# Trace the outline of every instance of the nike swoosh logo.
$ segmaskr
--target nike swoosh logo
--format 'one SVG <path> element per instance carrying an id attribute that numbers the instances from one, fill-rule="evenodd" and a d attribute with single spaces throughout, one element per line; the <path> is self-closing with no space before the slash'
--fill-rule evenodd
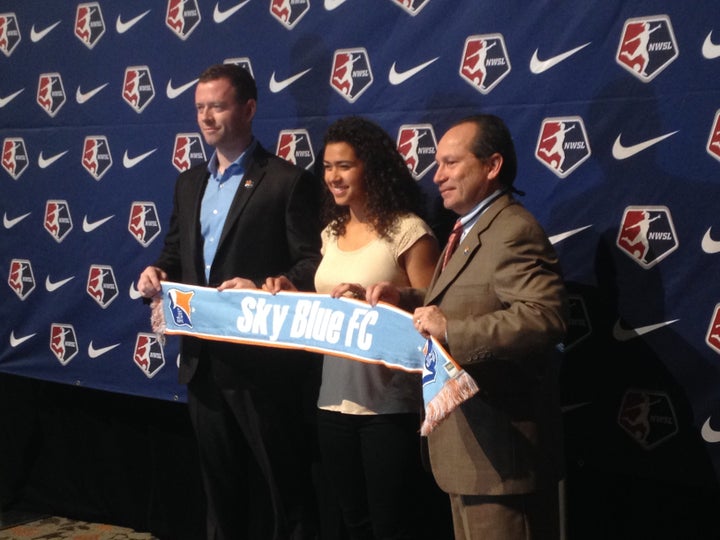
<path id="1" fill-rule="evenodd" d="M 324 3 L 324 7 L 327 11 L 331 11 L 335 9 L 344 3 L 347 0 L 325 0 Z"/>
<path id="2" fill-rule="evenodd" d="M 677 133 L 679 131 L 675 131 L 631 146 L 624 146 L 620 141 L 622 133 L 619 134 L 614 143 L 612 150 L 613 157 L 617 160 L 623 160 L 631 157 L 647 149 L 665 139 Z"/>
<path id="3" fill-rule="evenodd" d="M 119 14 L 116 20 L 116 30 L 118 34 L 122 34 L 128 31 L 144 17 L 151 11 L 149 9 L 143 13 L 127 21 L 123 22 Z"/>
<path id="4" fill-rule="evenodd" d="M 123 156 L 123 166 L 128 169 L 134 167 L 149 156 L 154 153 L 157 149 L 152 150 L 147 152 L 143 154 L 137 156 L 133 158 L 129 157 L 127 150 L 125 152 Z"/>
<path id="5" fill-rule="evenodd" d="M 564 406 L 561 407 L 561 412 L 565 413 L 568 412 L 584 407 L 591 404 L 593 402 L 587 401 L 589 402 L 582 402 L 568 405 Z"/>
<path id="6" fill-rule="evenodd" d="M 93 222 L 89 222 L 87 219 L 87 216 L 84 216 L 82 227 L 84 232 L 89 233 L 96 229 L 114 217 L 114 215 L 109 216 Z"/>
<path id="7" fill-rule="evenodd" d="M 275 80 L 275 72 L 273 71 L 269 85 L 270 91 L 273 93 L 278 93 L 280 92 L 295 82 L 309 72 L 312 68 L 306 69 L 308 70 L 303 71 L 283 80 L 279 81 Z"/>
<path id="8" fill-rule="evenodd" d="M 56 161 L 65 155 L 69 151 L 65 151 L 46 158 L 43 156 L 43 152 L 41 151 L 38 157 L 38 164 L 39 168 L 44 169 L 50 166 Z"/>
<path id="9" fill-rule="evenodd" d="M 712 30 L 707 36 L 703 43 L 702 49 L 702 53 L 705 58 L 711 60 L 720 57 L 720 44 L 714 44 L 711 39 Z"/>
<path id="10" fill-rule="evenodd" d="M 7 214 L 8 213 L 4 213 L 3 220 L 3 224 L 6 229 L 10 229 L 16 225 L 24 219 L 30 215 L 30 212 L 12 219 L 8 219 Z"/>
<path id="11" fill-rule="evenodd" d="M 83 104 L 89 100 L 106 87 L 108 83 L 106 83 L 89 91 L 84 93 L 81 90 L 79 85 L 76 91 L 76 100 L 78 104 Z"/>
<path id="12" fill-rule="evenodd" d="M 426 68 L 438 59 L 439 57 L 433 59 L 416 66 L 408 70 L 400 72 L 397 71 L 395 61 L 391 66 L 388 77 L 389 82 L 393 85 L 397 85 L 401 84 L 418 73 Z"/>
<path id="13" fill-rule="evenodd" d="M 710 254 L 714 254 L 720 252 L 720 241 L 713 240 L 711 236 L 711 227 L 706 232 L 702 239 L 701 246 L 704 252 Z"/>
<path id="14" fill-rule="evenodd" d="M 130 284 L 129 293 L 130 298 L 134 300 L 142 298 L 142 295 L 138 290 L 135 285 L 134 281 Z"/>
<path id="15" fill-rule="evenodd" d="M 58 25 L 59 25 L 61 21 L 58 21 L 53 24 L 40 31 L 36 31 L 34 25 L 31 28 L 31 32 L 30 36 L 33 43 L 35 43 L 41 40 L 49 33 Z"/>
<path id="16" fill-rule="evenodd" d="M 178 87 L 172 87 L 172 79 L 170 79 L 167 84 L 166 89 L 166 96 L 170 99 L 175 99 L 183 93 L 192 87 L 197 83 L 198 79 L 195 79 L 185 84 Z"/>
<path id="17" fill-rule="evenodd" d="M 708 417 L 701 429 L 701 433 L 702 437 L 706 442 L 711 443 L 715 443 L 720 442 L 720 431 L 714 430 L 710 425 L 711 417 Z"/>
<path id="18" fill-rule="evenodd" d="M 46 276 L 45 287 L 48 292 L 53 292 L 66 284 L 74 278 L 74 276 L 61 280 L 55 282 L 51 281 L 50 276 Z"/>
<path id="19" fill-rule="evenodd" d="M 91 358 L 96 358 L 112 350 L 120 345 L 120 343 L 104 347 L 97 349 L 94 346 L 92 340 L 88 347 L 88 356 Z"/>
<path id="20" fill-rule="evenodd" d="M 10 340 L 10 344 L 13 348 L 17 347 L 26 341 L 30 339 L 36 335 L 35 333 L 28 335 L 20 337 L 16 337 L 13 330 L 12 332 L 11 330 Z"/>
<path id="21" fill-rule="evenodd" d="M 247 4 L 250 0 L 245 0 L 231 8 L 224 10 L 220 10 L 219 3 L 216 3 L 213 14 L 213 19 L 215 23 L 219 24 L 223 22 L 238 11 Z"/>
<path id="22" fill-rule="evenodd" d="M 635 328 L 627 329 L 622 327 L 619 319 L 615 324 L 613 330 L 613 337 L 618 341 L 627 341 L 636 337 L 649 333 L 678 321 L 680 319 L 676 319 L 651 325 Z"/>
<path id="23" fill-rule="evenodd" d="M 16 97 L 25 90 L 24 89 L 24 88 L 4 98 L 0 98 L 0 108 L 2 108 L 8 104 Z"/>
<path id="24" fill-rule="evenodd" d="M 585 44 L 555 56 L 553 56 L 545 60 L 540 60 L 538 57 L 539 48 L 535 50 L 530 61 L 530 71 L 534 74 L 540 74 L 550 69 L 589 45 L 591 42 Z"/>
<path id="25" fill-rule="evenodd" d="M 592 225 L 588 225 L 583 227 L 568 231 L 549 237 L 549 241 L 553 245 L 562 241 L 582 231 L 592 227 Z"/>

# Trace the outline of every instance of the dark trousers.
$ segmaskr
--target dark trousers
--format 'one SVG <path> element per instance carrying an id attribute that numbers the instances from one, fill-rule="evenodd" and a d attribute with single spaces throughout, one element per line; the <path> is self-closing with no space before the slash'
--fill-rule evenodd
<path id="1" fill-rule="evenodd" d="M 291 376 L 286 384 L 276 377 L 267 383 L 261 380 L 238 385 L 218 387 L 208 366 L 200 367 L 188 386 L 189 410 L 198 441 L 203 480 L 207 499 L 207 540 L 296 540 L 316 537 L 316 509 L 311 470 L 312 459 L 311 442 L 315 435 L 304 414 L 301 393 Z"/>
<path id="2" fill-rule="evenodd" d="M 419 416 L 414 414 L 354 415 L 318 410 L 318 430 L 322 465 L 341 510 L 349 537 L 354 540 L 410 539 L 415 540 L 444 538 L 437 535 L 437 522 L 446 519 L 446 496 L 441 493 L 440 508 L 433 508 L 433 493 L 440 493 L 428 472 L 423 469 L 420 455 Z"/>

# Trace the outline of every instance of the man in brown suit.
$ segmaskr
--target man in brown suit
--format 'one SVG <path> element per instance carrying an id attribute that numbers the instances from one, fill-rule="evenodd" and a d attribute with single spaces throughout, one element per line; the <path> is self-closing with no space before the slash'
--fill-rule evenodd
<path id="1" fill-rule="evenodd" d="M 567 299 L 557 257 L 538 221 L 511 196 L 517 165 L 511 135 L 501 119 L 491 115 L 478 115 L 464 119 L 452 126 L 439 142 L 436 157 L 438 168 L 434 180 L 446 207 L 460 216 L 427 291 L 397 290 L 385 282 L 368 289 L 368 298 L 373 304 L 381 299 L 409 308 L 420 293 L 424 293 L 424 306 L 415 309 L 413 318 L 418 331 L 426 337 L 432 336 L 442 342 L 456 361 L 475 379 L 481 391 L 458 408 L 431 433 L 428 439 L 431 466 L 438 485 L 450 495 L 456 540 L 559 538 L 558 482 L 562 474 L 561 420 L 557 394 L 558 348 L 566 330 Z"/>

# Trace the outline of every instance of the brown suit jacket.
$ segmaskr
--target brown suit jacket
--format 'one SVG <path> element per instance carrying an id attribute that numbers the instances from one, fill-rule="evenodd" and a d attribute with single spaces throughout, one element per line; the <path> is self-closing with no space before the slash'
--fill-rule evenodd
<path id="1" fill-rule="evenodd" d="M 428 442 L 433 473 L 440 487 L 448 493 L 486 495 L 525 493 L 550 485 L 560 477 L 562 458 L 561 421 L 557 391 L 558 349 L 566 328 L 567 301 L 557 257 L 542 228 L 530 213 L 509 195 L 503 195 L 486 210 L 455 252 L 444 271 L 437 270 L 425 297 L 425 305 L 438 305 L 448 319 L 448 348 L 451 355 L 477 382 L 480 392 L 457 409 L 430 434 Z"/>

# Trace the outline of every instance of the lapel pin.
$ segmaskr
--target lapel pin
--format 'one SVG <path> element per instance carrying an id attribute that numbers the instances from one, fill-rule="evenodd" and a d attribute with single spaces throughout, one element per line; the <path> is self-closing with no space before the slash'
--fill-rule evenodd
<path id="1" fill-rule="evenodd" d="M 252 188 L 254 185 L 254 181 L 251 179 L 246 179 L 243 184 L 243 187 L 246 188 Z"/>

